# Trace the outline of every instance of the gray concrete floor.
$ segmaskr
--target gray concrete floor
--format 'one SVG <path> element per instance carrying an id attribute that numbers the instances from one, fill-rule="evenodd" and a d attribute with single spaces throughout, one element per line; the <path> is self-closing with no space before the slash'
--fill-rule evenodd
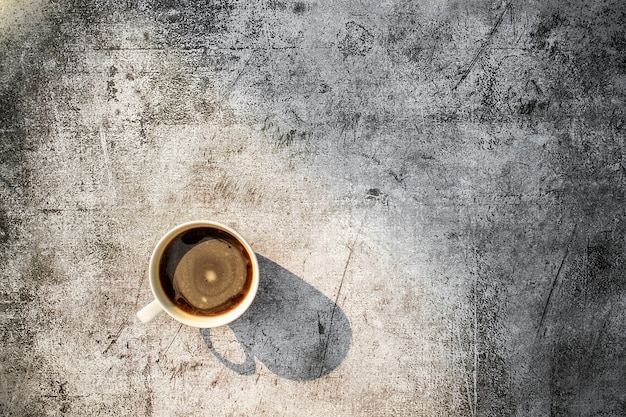
<path id="1" fill-rule="evenodd" d="M 292 416 L 461 416 L 542 415 L 613 416 L 626 415 L 625 134 L 626 62 L 625 7 L 621 1 L 277 1 L 4 1 L 0 5 L 0 407 L 1 415 Z M 143 326 L 133 314 L 152 299 L 147 279 L 148 258 L 159 237 L 176 224 L 193 219 L 218 220 L 239 230 L 261 258 L 262 288 L 250 312 L 229 327 L 199 331 L 162 316 Z"/>

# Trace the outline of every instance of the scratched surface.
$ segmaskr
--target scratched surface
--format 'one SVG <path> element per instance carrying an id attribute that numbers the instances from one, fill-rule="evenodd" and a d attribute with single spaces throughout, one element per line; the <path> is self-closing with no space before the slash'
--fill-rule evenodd
<path id="1" fill-rule="evenodd" d="M 620 0 L 406 1 L 91 1 L 3 0 L 0 7 L 0 415 L 258 416 L 295 415 L 463 416 L 546 415 L 611 416 L 626 415 L 626 125 L 626 8 Z M 200 218 L 221 221 L 241 231 L 261 258 L 262 291 L 250 311 L 231 327 L 197 331 L 162 316 L 143 326 L 133 314 L 152 299 L 147 280 L 147 259 L 160 236 L 179 222 Z"/>

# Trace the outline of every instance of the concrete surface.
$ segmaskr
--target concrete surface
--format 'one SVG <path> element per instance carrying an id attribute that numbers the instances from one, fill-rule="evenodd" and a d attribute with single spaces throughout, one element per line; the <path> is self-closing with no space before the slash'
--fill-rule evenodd
<path id="1" fill-rule="evenodd" d="M 0 414 L 10 416 L 74 415 L 185 416 L 505 416 L 626 416 L 625 142 L 626 6 L 619 0 L 407 1 L 90 1 L 3 0 L 0 6 L 0 372 Z M 208 331 L 182 327 L 164 315 L 143 326 L 133 314 L 152 299 L 146 276 L 149 254 L 160 236 L 176 224 L 198 218 L 222 221 L 242 232 L 262 259 L 262 293 L 247 315 L 231 326 Z"/>

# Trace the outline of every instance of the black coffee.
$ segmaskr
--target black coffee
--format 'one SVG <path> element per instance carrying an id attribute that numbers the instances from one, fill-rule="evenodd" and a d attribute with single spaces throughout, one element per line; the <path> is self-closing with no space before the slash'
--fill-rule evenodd
<path id="1" fill-rule="evenodd" d="M 221 314 L 237 306 L 244 298 L 251 286 L 252 278 L 252 265 L 246 251 L 239 241 L 226 232 L 210 227 L 198 227 L 184 232 L 171 241 L 165 250 L 161 260 L 159 275 L 163 287 L 167 295 L 179 308 L 192 314 L 210 316 Z"/>

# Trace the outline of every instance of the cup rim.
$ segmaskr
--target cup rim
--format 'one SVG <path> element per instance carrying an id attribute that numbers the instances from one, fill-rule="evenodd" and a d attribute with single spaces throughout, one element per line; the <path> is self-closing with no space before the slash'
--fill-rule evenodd
<path id="1" fill-rule="evenodd" d="M 237 232 L 230 227 L 215 221 L 195 220 L 177 225 L 168 231 L 157 243 L 150 258 L 149 275 L 150 287 L 155 298 L 165 312 L 177 321 L 193 327 L 206 328 L 217 327 L 228 324 L 240 317 L 252 304 L 259 286 L 259 270 L 257 257 L 248 242 Z M 176 237 L 185 231 L 199 227 L 212 227 L 223 231 L 229 234 L 239 241 L 245 249 L 252 264 L 252 280 L 250 288 L 243 301 L 234 308 L 222 314 L 214 316 L 197 316 L 180 309 L 167 296 L 161 286 L 159 275 L 160 260 L 167 245 Z"/>

